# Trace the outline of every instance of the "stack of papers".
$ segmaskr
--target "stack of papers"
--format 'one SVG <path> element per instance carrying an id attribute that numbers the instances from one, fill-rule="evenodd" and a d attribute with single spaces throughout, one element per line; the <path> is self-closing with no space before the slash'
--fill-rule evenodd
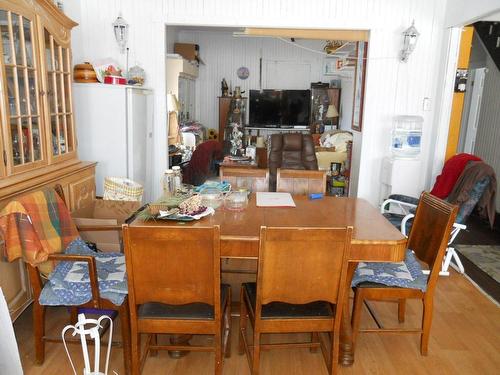
<path id="1" fill-rule="evenodd" d="M 296 207 L 293 199 L 290 193 L 274 192 L 256 192 L 257 206 L 260 207 Z"/>

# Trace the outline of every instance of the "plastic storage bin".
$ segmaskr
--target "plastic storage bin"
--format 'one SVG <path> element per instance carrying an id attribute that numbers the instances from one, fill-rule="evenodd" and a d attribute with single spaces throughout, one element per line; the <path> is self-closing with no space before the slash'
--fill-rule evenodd
<path id="1" fill-rule="evenodd" d="M 420 155 L 423 119 L 421 116 L 397 116 L 394 120 L 394 125 L 392 133 L 392 139 L 391 146 L 393 157 L 402 158 L 416 158 Z"/>

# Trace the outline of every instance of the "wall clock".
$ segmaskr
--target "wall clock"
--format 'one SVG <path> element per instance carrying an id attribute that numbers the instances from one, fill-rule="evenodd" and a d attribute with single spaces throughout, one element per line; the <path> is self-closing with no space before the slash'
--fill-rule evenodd
<path id="1" fill-rule="evenodd" d="M 238 67 L 237 74 L 238 78 L 242 79 L 243 80 L 247 79 L 249 76 L 249 69 L 246 67 L 240 67 L 239 69 Z"/>

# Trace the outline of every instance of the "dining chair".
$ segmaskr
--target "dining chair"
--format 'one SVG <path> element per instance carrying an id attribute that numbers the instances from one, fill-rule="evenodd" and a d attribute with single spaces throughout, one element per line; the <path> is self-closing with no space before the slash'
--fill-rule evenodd
<path id="1" fill-rule="evenodd" d="M 140 374 L 148 353 L 155 354 L 157 350 L 184 351 L 206 351 L 215 353 L 215 374 L 222 374 L 223 352 L 228 358 L 230 354 L 230 312 L 231 294 L 229 286 L 220 284 L 220 226 L 192 227 L 143 226 L 137 227 L 123 225 L 130 304 L 132 363 L 132 375 Z M 173 345 L 159 345 L 156 339 L 156 334 L 189 335 L 212 335 L 214 338 L 212 346 Z M 141 357 L 141 334 L 148 334 L 144 353 Z"/>
<path id="2" fill-rule="evenodd" d="M 347 263 L 353 227 L 339 228 L 271 228 L 261 227 L 257 283 L 244 283 L 241 288 L 240 305 L 239 354 L 246 353 L 252 375 L 259 374 L 260 356 L 261 350 L 277 349 L 289 347 L 310 348 L 321 349 L 330 374 L 337 373 L 339 353 L 339 333 L 343 302 L 346 297 L 346 287 Z M 261 342 L 261 334 L 292 333 L 307 333 L 312 331 L 312 338 L 309 342 L 270 344 Z M 253 342 L 251 346 L 247 340 L 247 324 L 249 320 L 253 328 Z M 327 346 L 321 332 L 328 333 L 332 343 Z"/>
<path id="3" fill-rule="evenodd" d="M 360 263 L 353 278 L 354 297 L 352 317 L 353 343 L 357 338 L 358 332 L 407 333 L 421 333 L 420 351 L 422 355 L 427 355 L 429 338 L 433 312 L 433 303 L 435 289 L 451 230 L 457 214 L 458 207 L 450 204 L 424 191 L 421 196 L 416 209 L 413 225 L 408 240 L 408 248 L 405 261 L 400 263 Z M 423 305 L 422 322 L 420 328 L 411 329 L 389 328 L 382 327 L 365 300 L 398 300 L 398 319 L 400 323 L 404 323 L 406 302 L 409 298 L 421 300 Z M 374 329 L 360 329 L 361 308 L 365 302 L 376 323 L 378 328 Z M 421 262 L 427 266 L 430 272 L 424 275 L 420 266 Z"/>
<path id="4" fill-rule="evenodd" d="M 267 169 L 254 168 L 230 167 L 220 166 L 220 180 L 230 182 L 232 190 L 236 190 L 240 188 L 245 188 L 252 192 L 267 192 L 269 188 L 269 173 Z"/>
<path id="5" fill-rule="evenodd" d="M 283 169 L 277 168 L 277 185 L 276 192 L 288 192 L 294 195 L 308 195 L 312 193 L 321 193 L 325 194 L 326 190 L 326 172 L 322 170 L 301 170 Z"/>
<path id="6" fill-rule="evenodd" d="M 121 227 L 116 225 L 102 226 L 85 226 L 75 227 L 65 203 L 64 191 L 59 184 L 55 187 L 33 192 L 19 198 L 16 204 L 27 208 L 27 215 L 20 215 L 17 219 L 20 236 L 19 241 L 24 244 L 29 243 L 64 243 L 69 241 L 69 229 L 75 236 L 61 253 L 48 254 L 47 262 L 33 264 L 26 262 L 33 298 L 33 332 L 36 364 L 43 365 L 45 358 L 45 342 L 62 342 L 60 335 L 47 336 L 45 319 L 48 306 L 67 307 L 70 312 L 70 324 L 76 323 L 79 309 L 91 309 L 93 314 L 110 313 L 113 318 L 118 314 L 121 325 L 122 342 L 113 344 L 121 344 L 123 348 L 124 372 L 130 374 L 130 335 L 128 299 L 126 293 L 120 296 L 103 288 L 100 263 L 113 263 L 103 271 L 115 272 L 114 281 L 124 283 L 125 275 L 124 269 L 120 268 L 120 257 L 115 253 L 99 254 L 89 249 L 85 243 L 72 228 L 81 231 L 121 231 Z M 45 233 L 51 233 L 46 238 L 32 237 L 34 233 L 41 233 L 41 231 L 30 232 L 26 229 L 31 226 L 45 229 Z M 88 285 L 88 298 L 68 289 L 87 290 L 84 285 Z M 86 262 L 88 273 L 85 277 L 81 269 L 74 271 Z M 79 282 L 71 283 L 64 281 L 76 275 Z M 33 222 L 44 217 L 50 217 L 49 222 Z M 48 271 L 47 266 L 59 262 L 55 269 Z M 69 342 L 78 344 L 80 340 L 65 339 Z M 110 294 L 114 296 L 112 302 L 109 298 Z M 64 241 L 63 235 L 68 235 Z M 8 234 L 8 230 L 3 234 Z"/>

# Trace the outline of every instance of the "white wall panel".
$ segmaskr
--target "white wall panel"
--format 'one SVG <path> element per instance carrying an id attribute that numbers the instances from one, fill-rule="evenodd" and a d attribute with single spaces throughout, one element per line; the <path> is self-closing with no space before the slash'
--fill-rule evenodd
<path id="1" fill-rule="evenodd" d="M 362 145 L 358 195 L 376 203 L 379 194 L 381 159 L 389 153 L 389 143 L 392 118 L 399 114 L 412 114 L 421 115 L 425 118 L 422 151 L 423 167 L 421 172 L 423 189 L 427 169 L 432 165 L 431 136 L 435 111 L 439 110 L 440 98 L 436 97 L 439 68 L 444 62 L 439 51 L 442 47 L 445 21 L 446 0 L 308 0 L 253 1 L 243 0 L 155 0 L 135 1 L 131 0 L 113 1 L 81 0 L 81 46 L 75 46 L 75 56 L 82 59 L 113 55 L 123 61 L 123 57 L 119 56 L 110 25 L 121 10 L 125 19 L 131 24 L 131 62 L 140 61 L 151 78 L 157 101 L 165 101 L 159 97 L 165 93 L 164 72 L 159 68 L 164 62 L 165 42 L 161 24 L 203 26 L 246 26 L 342 29 L 370 29 L 370 42 L 362 138 Z M 416 49 L 407 64 L 400 64 L 397 58 L 402 40 L 401 32 L 408 27 L 413 19 L 417 28 L 421 34 Z M 163 103 L 155 112 L 155 124 L 166 123 Z M 432 111 L 422 112 L 423 97 L 430 97 L 433 103 Z M 203 93 L 208 96 L 218 96 L 218 90 Z"/>
<path id="2" fill-rule="evenodd" d="M 486 66 L 488 70 L 485 79 L 480 112 L 478 127 L 475 145 L 474 154 L 480 157 L 487 163 L 491 165 L 495 171 L 497 177 L 497 181 L 500 181 L 500 97 L 500 72 L 489 54 L 486 58 Z M 496 207 L 497 212 L 500 212 L 500 194 L 497 184 Z"/>
<path id="3" fill-rule="evenodd" d="M 259 89 L 259 60 L 262 56 L 262 89 L 309 89 L 311 83 L 320 81 L 327 82 L 334 77 L 322 75 L 324 56 L 321 52 L 325 41 L 297 40 L 295 45 L 273 38 L 251 38 L 233 37 L 232 32 L 224 31 L 204 31 L 189 30 L 179 32 L 178 41 L 184 43 L 194 43 L 200 45 L 200 55 L 205 64 L 199 66 L 199 76 L 196 82 L 196 110 L 197 118 L 201 123 L 210 128 L 218 129 L 218 101 L 217 97 L 221 95 L 221 81 L 224 77 L 231 87 L 240 86 L 247 98 L 251 89 Z M 247 79 L 242 80 L 237 77 L 237 69 L 243 66 L 249 68 L 250 74 Z M 297 45 L 318 51 L 319 53 L 311 52 L 302 48 Z M 351 97 L 344 99 L 352 102 L 352 90 L 347 90 Z"/>

